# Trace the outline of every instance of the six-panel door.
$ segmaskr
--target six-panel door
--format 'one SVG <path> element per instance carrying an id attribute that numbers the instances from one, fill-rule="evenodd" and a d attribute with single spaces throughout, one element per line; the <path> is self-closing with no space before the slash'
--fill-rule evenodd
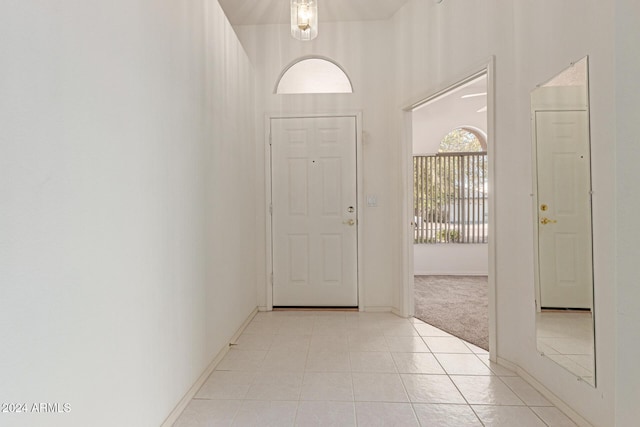
<path id="1" fill-rule="evenodd" d="M 273 306 L 358 306 L 357 279 L 357 208 L 356 139 L 356 117 L 319 117 L 311 118 L 271 119 L 272 202 Z"/>

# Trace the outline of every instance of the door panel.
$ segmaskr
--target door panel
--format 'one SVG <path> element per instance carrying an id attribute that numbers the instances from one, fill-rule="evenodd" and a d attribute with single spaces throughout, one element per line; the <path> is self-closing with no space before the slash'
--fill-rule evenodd
<path id="1" fill-rule="evenodd" d="M 537 111 L 536 116 L 538 187 L 538 224 L 539 238 L 538 242 L 541 306 L 547 308 L 576 308 L 591 309 L 592 293 L 592 273 L 591 216 L 584 213 L 591 211 L 591 197 L 589 192 L 590 184 L 590 169 L 588 129 L 588 119 L 586 111 Z"/>
<path id="2" fill-rule="evenodd" d="M 271 119 L 272 197 L 273 275 L 273 306 L 357 306 L 357 244 L 356 127 L 355 117 Z"/>

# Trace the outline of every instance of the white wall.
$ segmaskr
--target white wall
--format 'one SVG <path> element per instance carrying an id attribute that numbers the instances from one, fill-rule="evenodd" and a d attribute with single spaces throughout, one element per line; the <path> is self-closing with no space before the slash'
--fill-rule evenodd
<path id="1" fill-rule="evenodd" d="M 615 207 L 617 214 L 616 247 L 617 284 L 616 347 L 616 421 L 618 426 L 629 426 L 637 424 L 640 417 L 640 393 L 638 389 L 640 381 L 640 289 L 638 282 L 638 259 L 640 259 L 640 237 L 637 225 L 640 206 L 637 184 L 640 179 L 640 170 L 637 163 L 640 158 L 640 141 L 636 130 L 640 109 L 637 96 L 640 91 L 640 58 L 635 53 L 640 42 L 640 30 L 636 24 L 640 19 L 640 4 L 633 0 L 618 0 L 616 14 L 616 153 L 617 169 L 616 202 Z"/>
<path id="2" fill-rule="evenodd" d="M 613 336 L 615 321 L 615 290 L 611 285 L 614 274 L 614 232 L 616 219 L 613 211 L 615 183 L 614 141 L 612 124 L 615 120 L 613 96 L 614 90 L 613 55 L 614 14 L 613 2 L 585 2 L 574 0 L 559 2 L 551 0 L 502 2 L 497 0 L 470 2 L 450 0 L 440 3 L 412 0 L 394 17 L 396 52 L 397 106 L 404 106 L 473 71 L 474 67 L 495 55 L 496 115 L 495 176 L 497 272 L 497 356 L 515 363 L 532 375 L 596 426 L 612 426 L 614 417 L 615 352 Z M 589 387 L 549 360 L 540 356 L 536 351 L 533 270 L 531 149 L 529 91 L 586 54 L 591 58 L 591 92 L 594 211 L 595 294 L 598 389 Z M 397 109 L 396 129 L 400 129 L 402 113 Z"/>
<path id="3" fill-rule="evenodd" d="M 291 36 L 287 25 L 237 26 L 236 31 L 256 70 L 257 121 L 264 127 L 265 114 L 279 115 L 288 114 L 338 113 L 362 111 L 364 135 L 363 146 L 363 162 L 364 188 L 360 189 L 365 195 L 377 195 L 378 207 L 360 207 L 364 220 L 360 225 L 363 229 L 364 241 L 359 242 L 364 251 L 363 270 L 359 281 L 364 287 L 364 307 L 369 310 L 388 309 L 399 306 L 394 290 L 399 271 L 399 257 L 396 251 L 398 235 L 389 225 L 397 210 L 395 166 L 398 154 L 390 127 L 389 106 L 392 102 L 392 81 L 393 64 L 388 60 L 392 53 L 392 39 L 391 22 L 323 23 L 318 38 L 310 42 L 295 41 Z M 318 55 L 331 58 L 343 67 L 354 85 L 354 94 L 288 95 L 274 95 L 273 91 L 278 77 L 284 68 L 293 61 L 307 55 Z M 258 130 L 256 174 L 260 183 L 264 174 L 265 133 L 263 128 Z M 262 229 L 256 242 L 260 251 L 259 258 L 264 259 L 265 199 L 263 194 L 259 197 L 257 215 Z M 266 306 L 265 277 L 269 268 L 263 263 L 258 267 L 264 272 L 258 282 L 259 305 Z"/>
<path id="4" fill-rule="evenodd" d="M 0 402 L 70 403 L 70 414 L 0 414 L 0 424 L 16 426 L 158 426 L 256 305 L 253 249 L 255 192 L 250 67 L 216 1 L 178 2 L 163 0 L 85 0 L 33 1 L 5 0 L 0 7 L 0 49 L 2 60 L 0 91 L 0 321 Z M 214 58 L 204 58 L 207 49 Z"/>
<path id="5" fill-rule="evenodd" d="M 414 275 L 488 275 L 488 244 L 417 244 L 413 246 L 414 250 Z"/>

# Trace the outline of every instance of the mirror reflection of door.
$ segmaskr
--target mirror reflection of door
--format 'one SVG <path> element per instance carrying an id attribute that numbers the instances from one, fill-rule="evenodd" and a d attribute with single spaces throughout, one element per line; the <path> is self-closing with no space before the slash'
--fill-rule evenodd
<path id="1" fill-rule="evenodd" d="M 596 386 L 596 365 L 594 324 L 591 190 L 588 77 L 588 58 L 583 58 L 532 91 L 531 95 L 534 168 L 534 217 L 536 308 L 536 332 L 537 348 L 541 355 L 558 364 L 586 383 Z"/>
<path id="2" fill-rule="evenodd" d="M 540 291 L 540 307 L 545 308 L 558 308 L 591 309 L 592 299 L 591 209 L 588 120 L 587 111 L 537 111 L 535 117 L 537 141 L 538 209 L 538 244 Z"/>

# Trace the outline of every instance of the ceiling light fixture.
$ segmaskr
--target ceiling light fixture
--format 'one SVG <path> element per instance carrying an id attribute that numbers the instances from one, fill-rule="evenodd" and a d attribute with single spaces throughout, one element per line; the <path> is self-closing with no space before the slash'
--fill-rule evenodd
<path id="1" fill-rule="evenodd" d="M 318 34 L 318 15 L 317 0 L 291 0 L 291 35 L 296 39 L 303 41 L 309 41 L 315 39 Z"/>
<path id="2" fill-rule="evenodd" d="M 481 93 L 476 93 L 464 95 L 460 98 L 464 99 L 476 97 L 482 96 L 486 96 L 488 94 L 485 92 Z"/>

